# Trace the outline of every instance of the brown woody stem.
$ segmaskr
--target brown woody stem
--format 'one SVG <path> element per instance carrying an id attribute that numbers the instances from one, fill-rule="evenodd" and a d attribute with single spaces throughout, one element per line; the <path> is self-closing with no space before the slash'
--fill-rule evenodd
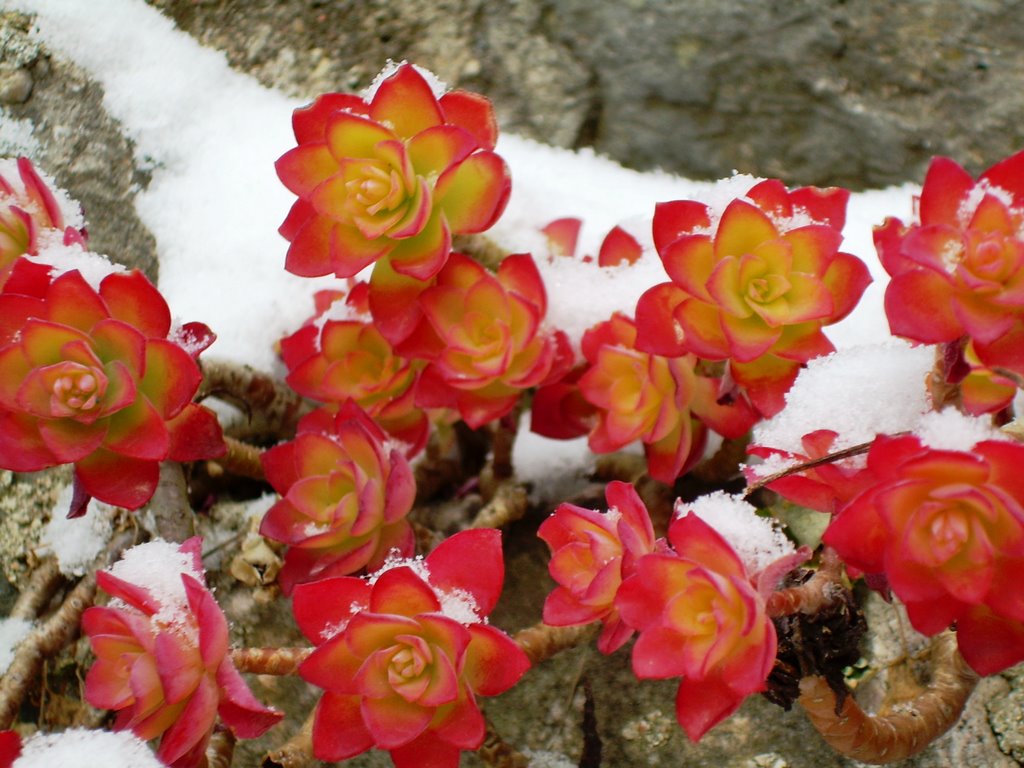
<path id="1" fill-rule="evenodd" d="M 840 706 L 836 694 L 823 677 L 808 677 L 800 682 L 800 700 L 812 724 L 830 746 L 843 755 L 871 764 L 885 764 L 900 761 L 918 753 L 952 727 L 959 719 L 966 703 L 977 683 L 979 677 L 965 662 L 957 649 L 955 634 L 948 631 L 934 639 L 932 646 L 932 680 L 918 695 L 909 700 L 900 702 L 889 711 L 873 715 L 863 711 L 849 691 Z"/>
<path id="2" fill-rule="evenodd" d="M 235 437 L 285 438 L 292 436 L 305 406 L 303 399 L 285 384 L 267 373 L 258 371 L 248 366 L 214 358 L 203 358 L 200 363 L 204 379 L 198 395 L 200 399 L 210 396 L 217 397 L 239 407 L 248 417 L 245 426 L 231 429 Z"/>
<path id="3" fill-rule="evenodd" d="M 820 566 L 807 582 L 796 586 L 783 589 L 771 594 L 766 603 L 766 612 L 771 618 L 790 615 L 797 613 L 814 614 L 841 599 L 843 586 L 841 579 L 841 562 L 836 551 L 827 546 L 822 552 Z"/>
<path id="4" fill-rule="evenodd" d="M 55 593 L 62 579 L 57 560 L 51 557 L 43 561 L 33 572 L 24 589 L 19 595 L 10 613 L 11 618 L 33 621 L 38 617 L 39 613 L 49 602 Z"/>
<path id="5" fill-rule="evenodd" d="M 236 738 L 233 732 L 224 726 L 218 725 L 213 732 L 206 750 L 207 768 L 231 768 L 233 760 Z"/>
<path id="6" fill-rule="evenodd" d="M 259 768 L 305 768 L 314 762 L 312 751 L 312 730 L 316 709 L 307 718 L 298 732 L 288 741 L 279 748 L 268 752 L 261 763 Z"/>
<path id="7" fill-rule="evenodd" d="M 517 482 L 507 480 L 498 485 L 492 498 L 485 506 L 481 508 L 469 525 L 469 528 L 498 528 L 520 519 L 526 514 L 529 504 L 528 492 L 525 487 Z"/>
<path id="8" fill-rule="evenodd" d="M 231 659 L 235 667 L 241 672 L 269 675 L 289 675 L 294 673 L 299 665 L 312 653 L 313 648 L 298 648 L 294 647 L 278 648 L 237 648 L 231 649 Z"/>
<path id="9" fill-rule="evenodd" d="M 529 759 L 505 741 L 495 728 L 489 718 L 486 722 L 486 729 L 484 743 L 478 748 L 478 754 L 483 762 L 492 768 L 527 768 L 530 763 Z"/>
<path id="10" fill-rule="evenodd" d="M 594 625 L 556 627 L 542 623 L 520 630 L 514 634 L 512 639 L 525 653 L 533 665 L 548 659 L 561 652 L 575 647 L 589 638 L 593 632 Z"/>
<path id="11" fill-rule="evenodd" d="M 227 447 L 227 452 L 215 460 L 228 473 L 238 476 L 258 480 L 264 480 L 265 476 L 260 458 L 262 449 L 231 437 L 225 436 L 224 440 Z"/>

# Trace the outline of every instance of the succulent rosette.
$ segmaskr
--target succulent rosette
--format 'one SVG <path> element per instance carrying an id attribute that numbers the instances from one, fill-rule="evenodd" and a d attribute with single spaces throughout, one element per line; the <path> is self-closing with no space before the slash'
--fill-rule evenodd
<path id="1" fill-rule="evenodd" d="M 885 310 L 894 334 L 925 343 L 952 342 L 966 335 L 973 340 L 978 357 L 987 365 L 1007 365 L 1024 370 L 1020 365 L 1024 354 L 1012 348 L 1019 346 L 1024 308 L 1024 152 L 1018 153 L 987 170 L 975 180 L 951 158 L 937 157 L 931 162 L 917 203 L 917 219 L 908 224 L 891 217 L 875 230 L 874 239 L 882 264 L 892 276 L 885 293 Z"/>
<path id="2" fill-rule="evenodd" d="M 500 533 L 492 528 L 455 533 L 424 559 L 389 561 L 387 568 L 368 579 L 341 577 L 299 585 L 294 594 L 294 613 L 300 629 L 317 648 L 298 670 L 304 678 L 325 691 L 316 709 L 312 734 L 314 755 L 323 761 L 342 761 L 375 747 L 389 751 L 396 768 L 457 768 L 461 750 L 476 750 L 484 741 L 485 725 L 476 697 L 496 695 L 512 687 L 530 666 L 526 654 L 505 634 L 485 622 L 500 594 L 504 576 Z"/>
<path id="3" fill-rule="evenodd" d="M 380 567 L 391 551 L 411 556 L 415 545 L 412 529 L 406 517 L 415 499 L 415 479 L 402 451 L 389 445 L 385 433 L 351 400 L 334 416 L 317 411 L 301 420 L 296 438 L 263 452 L 261 459 L 267 479 L 283 498 L 268 510 L 261 525 L 261 535 L 289 545 L 278 579 L 283 591 L 289 595 L 297 583 Z"/>
<path id="4" fill-rule="evenodd" d="M 602 513 L 563 502 L 540 527 L 537 534 L 551 549 L 550 574 L 559 585 L 547 597 L 543 612 L 544 623 L 554 626 L 569 626 L 601 621 L 604 626 L 596 644 L 601 652 L 608 654 L 622 646 L 633 635 L 633 628 L 622 622 L 614 599 L 624 579 L 631 575 L 639 558 L 656 550 L 655 536 L 647 509 L 631 484 L 613 480 L 605 489 L 608 511 Z"/>
<path id="5" fill-rule="evenodd" d="M 75 480 L 81 491 L 108 503 L 135 510 L 150 499 L 157 485 L 159 461 L 189 461 L 221 455 L 225 449 L 214 413 L 191 401 L 202 379 L 194 355 L 214 340 L 213 334 L 202 324 L 190 324 L 181 330 L 193 344 L 188 352 L 171 333 L 171 316 L 164 298 L 140 271 L 112 272 L 94 289 L 77 269 L 51 277 L 50 269 L 22 261 L 0 293 L 0 467 L 25 472 L 67 463 L 75 464 Z"/>
<path id="6" fill-rule="evenodd" d="M 868 452 L 868 466 L 875 476 L 875 483 L 851 501 L 832 521 L 823 538 L 847 563 L 868 574 L 884 574 L 894 594 L 905 603 L 911 623 L 919 631 L 931 636 L 956 623 L 958 646 L 966 661 L 980 674 L 992 674 L 1024 659 L 1024 604 L 1019 587 L 1024 575 L 1024 479 L 1020 470 L 1024 457 L 1024 445 L 1000 440 L 982 440 L 969 451 L 929 449 L 915 434 L 901 437 L 878 436 Z"/>
<path id="7" fill-rule="evenodd" d="M 313 276 L 334 273 L 340 277 L 352 276 L 377 260 L 386 258 L 398 273 L 423 280 L 437 273 L 449 255 L 452 233 L 474 233 L 488 229 L 504 209 L 511 185 L 504 161 L 493 152 L 498 131 L 491 106 L 482 96 L 459 90 L 436 96 L 429 81 L 414 67 L 405 63 L 383 78 L 369 99 L 334 93 L 322 95 L 312 105 L 295 111 L 292 124 L 298 145 L 279 159 L 276 166 L 280 180 L 298 197 L 280 231 L 291 242 L 285 268 L 298 275 Z"/>
<path id="8" fill-rule="evenodd" d="M 332 303 L 324 296 L 325 306 L 318 316 L 281 341 L 281 356 L 289 370 L 286 381 L 300 395 L 327 404 L 337 405 L 351 399 L 362 408 L 386 431 L 396 439 L 408 445 L 408 456 L 417 453 L 425 446 L 429 430 L 427 414 L 414 404 L 415 383 L 423 363 L 400 356 L 378 330 L 369 314 L 366 283 L 358 283 L 344 298 L 337 296 Z"/>
<path id="9" fill-rule="evenodd" d="M 682 676 L 676 699 L 677 719 L 693 742 L 736 710 L 748 695 L 763 690 L 775 659 L 777 640 L 774 625 L 766 614 L 764 598 L 753 585 L 752 578 L 732 547 L 713 529 L 692 512 L 674 520 L 667 533 L 674 552 L 649 554 L 637 561 L 633 574 L 623 582 L 615 601 L 624 622 L 640 631 L 632 652 L 633 671 L 641 679 L 660 679 Z"/>
<path id="10" fill-rule="evenodd" d="M 620 313 L 615 313 L 611 319 L 588 330 L 582 339 L 582 351 L 590 366 L 577 383 L 581 394 L 597 411 L 588 439 L 590 448 L 597 453 L 613 452 L 637 440 L 643 441 L 650 476 L 670 484 L 701 458 L 709 426 L 726 437 L 734 438 L 745 434 L 757 419 L 757 414 L 744 399 L 738 398 L 727 404 L 718 404 L 719 380 L 696 374 L 694 356 L 665 357 L 637 350 L 637 324 Z"/>
<path id="11" fill-rule="evenodd" d="M 844 318 L 856 305 L 871 278 L 862 261 L 840 250 L 848 191 L 841 189 L 801 188 L 789 191 L 778 180 L 766 180 L 752 187 L 744 197 L 733 200 L 718 217 L 708 206 L 692 200 L 658 204 L 654 218 L 654 242 L 671 281 L 651 287 L 639 300 L 636 315 L 640 349 L 669 357 L 690 353 L 709 360 L 728 360 L 731 377 L 743 389 L 766 418 L 782 409 L 785 395 L 803 362 L 835 350 L 821 329 Z"/>
<path id="12" fill-rule="evenodd" d="M 4 284 L 16 260 L 23 255 L 38 255 L 43 234 L 48 230 L 52 230 L 64 244 L 84 244 L 85 231 L 79 222 L 79 229 L 66 220 L 57 196 L 64 193 L 53 191 L 41 177 L 27 158 L 21 157 L 16 161 L 0 160 L 0 288 Z"/>
<path id="13" fill-rule="evenodd" d="M 454 407 L 469 426 L 475 428 L 510 413 L 524 390 L 561 377 L 572 362 L 568 341 L 563 331 L 546 331 L 542 326 L 547 307 L 546 293 L 539 273 L 530 255 L 520 254 L 505 257 L 494 276 L 469 257 L 454 252 L 432 286 L 424 290 L 419 299 L 424 319 L 419 330 L 405 342 L 407 354 L 428 360 L 417 387 L 417 403 L 425 407 Z"/>
<path id="14" fill-rule="evenodd" d="M 171 768 L 198 768 L 205 765 L 205 750 L 218 717 L 241 738 L 256 738 L 279 721 L 283 715 L 258 703 L 233 664 L 228 651 L 228 629 L 225 617 L 204 582 L 198 537 L 177 545 L 157 541 L 134 548 L 110 570 L 97 572 L 98 586 L 116 599 L 107 606 L 92 606 L 83 613 L 82 627 L 97 658 L 86 678 L 85 697 L 93 706 L 118 711 L 115 730 L 130 730 L 142 740 L 160 739 L 157 757 Z"/>

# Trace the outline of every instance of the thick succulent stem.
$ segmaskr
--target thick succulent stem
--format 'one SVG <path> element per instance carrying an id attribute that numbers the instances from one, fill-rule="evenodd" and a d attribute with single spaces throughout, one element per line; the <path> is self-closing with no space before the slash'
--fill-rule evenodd
<path id="1" fill-rule="evenodd" d="M 515 633 L 512 638 L 527 656 L 532 664 L 536 664 L 548 659 L 561 652 L 575 647 L 590 637 L 594 629 L 593 625 L 556 627 L 541 623 L 521 630 Z"/>
<path id="2" fill-rule="evenodd" d="M 315 709 L 307 718 L 298 732 L 288 741 L 280 747 L 267 753 L 260 765 L 260 768 L 306 768 L 314 763 L 312 739 L 312 731 L 315 714 Z"/>
<path id="3" fill-rule="evenodd" d="M 979 677 L 965 662 L 957 649 L 955 635 L 947 631 L 934 640 L 932 646 L 932 679 L 922 691 L 910 700 L 901 701 L 889 711 L 872 715 L 863 711 L 852 695 L 848 691 L 840 705 L 836 693 L 822 676 L 808 677 L 801 681 L 799 702 L 803 705 L 812 724 L 830 746 L 843 755 L 872 764 L 885 764 L 900 761 L 918 753 L 952 727 L 959 719 L 966 703 L 977 683 Z"/>
<path id="4" fill-rule="evenodd" d="M 231 649 L 231 659 L 235 667 L 241 672 L 268 675 L 289 675 L 294 673 L 299 665 L 312 653 L 313 648 L 300 648 L 292 647 L 278 648 L 270 647 L 268 648 L 239 648 Z"/>
<path id="5" fill-rule="evenodd" d="M 305 407 L 303 399 L 286 385 L 269 374 L 258 371 L 248 366 L 214 358 L 204 358 L 199 362 L 204 378 L 199 393 L 200 398 L 215 396 L 236 406 L 248 416 L 244 425 L 228 427 L 234 437 L 244 438 L 285 439 L 294 435 L 297 423 Z"/>
<path id="6" fill-rule="evenodd" d="M 837 553 L 831 547 L 826 547 L 821 553 L 821 563 L 818 569 L 809 580 L 802 584 L 777 591 L 768 598 L 765 609 L 770 617 L 777 617 L 800 613 L 812 615 L 843 598 L 843 585 L 841 579 L 841 571 L 842 565 Z"/>
<path id="7" fill-rule="evenodd" d="M 261 461 L 262 450 L 255 446 L 225 435 L 225 443 L 228 451 L 222 456 L 215 460 L 226 472 L 237 476 L 263 481 L 265 477 Z"/>

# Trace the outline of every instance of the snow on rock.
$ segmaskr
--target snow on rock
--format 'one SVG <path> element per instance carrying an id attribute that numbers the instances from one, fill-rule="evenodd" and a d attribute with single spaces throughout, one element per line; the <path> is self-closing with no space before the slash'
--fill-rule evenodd
<path id="1" fill-rule="evenodd" d="M 27 620 L 8 617 L 0 619 L 0 675 L 5 674 L 13 659 L 17 648 L 33 629 L 33 624 Z"/>
<path id="2" fill-rule="evenodd" d="M 69 484 L 61 493 L 51 513 L 50 520 L 43 532 L 42 539 L 44 550 L 54 555 L 57 559 L 61 573 L 68 577 L 84 576 L 110 539 L 113 531 L 113 521 L 116 514 L 115 508 L 93 499 L 89 503 L 83 516 L 75 518 L 67 518 L 66 511 L 71 505 L 73 490 Z"/>
<path id="3" fill-rule="evenodd" d="M 145 743 L 128 731 L 116 733 L 98 730 L 71 729 L 60 733 L 37 733 L 26 740 L 20 757 L 14 761 L 12 768 L 130 768 L 162 768 L 162 764 Z"/>

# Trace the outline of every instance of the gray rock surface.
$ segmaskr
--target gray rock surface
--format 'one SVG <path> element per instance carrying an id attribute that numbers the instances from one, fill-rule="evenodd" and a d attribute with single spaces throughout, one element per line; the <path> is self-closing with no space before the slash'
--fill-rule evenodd
<path id="1" fill-rule="evenodd" d="M 932 154 L 949 154 L 976 172 L 1024 146 L 1024 24 L 1020 24 L 1021 3 L 1014 0 L 850 0 L 625 0 L 616 3 L 587 0 L 373 0 L 273 2 L 269 0 L 150 0 L 197 38 L 225 51 L 234 65 L 294 94 L 311 97 L 324 90 L 364 87 L 386 58 L 414 60 L 451 83 L 479 90 L 495 100 L 503 128 L 561 146 L 590 146 L 634 168 L 659 167 L 695 178 L 720 178 L 734 170 L 783 178 L 787 183 L 873 187 L 919 179 Z"/>

